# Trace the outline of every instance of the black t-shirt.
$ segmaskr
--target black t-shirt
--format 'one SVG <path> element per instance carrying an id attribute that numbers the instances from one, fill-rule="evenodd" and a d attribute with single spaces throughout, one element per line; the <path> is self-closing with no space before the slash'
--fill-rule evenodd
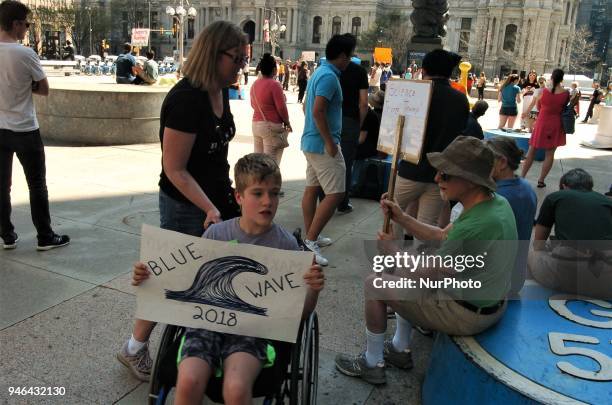
<path id="1" fill-rule="evenodd" d="M 369 108 L 363 124 L 361 130 L 367 132 L 366 138 L 363 144 L 358 145 L 355 160 L 361 160 L 378 155 L 377 146 L 379 136 L 380 122 L 382 111 Z"/>
<path id="2" fill-rule="evenodd" d="M 591 103 L 594 104 L 599 104 L 601 100 L 600 101 L 601 95 L 601 91 L 598 89 L 594 89 L 592 98 Z"/>
<path id="3" fill-rule="evenodd" d="M 346 69 L 340 74 L 340 82 L 343 94 L 343 116 L 359 120 L 359 94 L 360 90 L 367 90 L 369 87 L 367 73 L 364 68 L 351 61 Z"/>
<path id="4" fill-rule="evenodd" d="M 590 240 L 612 240 L 612 199 L 593 191 L 585 191 L 567 189 L 550 193 L 543 202 L 536 223 L 551 229 L 554 224 L 556 238 L 560 240 L 571 240 L 575 241 Z"/>
<path id="5" fill-rule="evenodd" d="M 536 80 L 536 82 L 528 82 L 526 79 L 519 84 L 519 87 L 522 89 L 528 88 L 526 87 L 531 87 L 532 89 L 524 94 L 524 96 L 530 96 L 534 94 L 534 90 L 540 88 L 540 87 Z"/>
<path id="6" fill-rule="evenodd" d="M 431 101 L 427 121 L 426 133 L 421 158 L 418 166 L 403 160 L 399 164 L 398 174 L 403 178 L 415 181 L 433 183 L 436 172 L 427 159 L 426 154 L 432 152 L 441 152 L 458 136 L 462 134 L 467 124 L 469 109 L 468 99 L 465 95 L 451 87 L 449 80 L 445 79 L 434 79 Z"/>
<path id="7" fill-rule="evenodd" d="M 235 134 L 235 125 L 230 109 L 228 93 L 227 88 L 223 92 L 223 100 L 224 110 L 221 118 L 215 117 L 207 92 L 193 87 L 185 77 L 175 85 L 168 93 L 162 105 L 160 120 L 160 140 L 163 148 L 163 135 L 165 127 L 188 133 L 196 133 L 196 138 L 187 165 L 187 170 L 200 186 L 215 206 L 220 206 L 231 190 L 231 182 L 229 177 L 228 148 L 229 143 Z M 159 185 L 161 190 L 177 201 L 190 202 L 169 180 L 163 170 L 163 165 Z"/>

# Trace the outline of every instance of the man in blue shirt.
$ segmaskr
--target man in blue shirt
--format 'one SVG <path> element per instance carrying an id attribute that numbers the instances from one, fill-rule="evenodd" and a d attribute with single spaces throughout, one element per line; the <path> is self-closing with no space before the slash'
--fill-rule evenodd
<path id="1" fill-rule="evenodd" d="M 302 203 L 306 234 L 305 245 L 316 254 L 316 262 L 325 267 L 329 262 L 321 255 L 320 247 L 330 245 L 332 240 L 318 236 L 325 226 L 344 197 L 345 189 L 345 173 L 346 169 L 343 156 L 339 146 L 341 140 L 342 120 L 342 91 L 339 79 L 340 73 L 347 68 L 356 45 L 356 38 L 350 34 L 334 35 L 326 45 L 326 57 L 308 81 L 306 100 L 304 104 L 305 124 L 301 142 L 301 148 L 307 161 L 306 186 Z M 321 188 L 326 195 L 317 207 L 317 198 Z"/>
<path id="2" fill-rule="evenodd" d="M 136 61 L 135 57 L 131 53 L 132 46 L 128 43 L 124 43 L 124 53 L 119 55 L 115 61 L 116 65 L 116 83 L 123 84 L 130 84 L 134 81 L 136 76 L 133 75 L 132 68 L 136 66 Z"/>

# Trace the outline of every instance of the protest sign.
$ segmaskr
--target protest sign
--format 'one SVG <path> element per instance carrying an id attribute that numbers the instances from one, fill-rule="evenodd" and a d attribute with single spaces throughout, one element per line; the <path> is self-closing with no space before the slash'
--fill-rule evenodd
<path id="1" fill-rule="evenodd" d="M 148 46 L 149 42 L 150 29 L 138 28 L 133 28 L 132 30 L 131 43 L 132 46 Z"/>
<path id="2" fill-rule="evenodd" d="M 394 155 L 397 136 L 397 129 L 398 117 L 402 114 L 405 118 L 405 123 L 403 127 L 403 135 L 398 157 L 397 157 L 417 165 L 421 157 L 427 123 L 427 118 L 431 96 L 432 82 L 427 80 L 402 80 L 392 79 L 386 83 L 385 98 L 377 148 L 381 151 Z"/>
<path id="3" fill-rule="evenodd" d="M 315 51 L 303 51 L 302 54 L 301 58 L 303 61 L 310 62 L 314 62 L 316 58 L 316 54 Z"/>
<path id="4" fill-rule="evenodd" d="M 143 224 L 141 243 L 141 261 L 149 267 L 153 274 L 137 288 L 137 305 L 136 318 L 214 331 L 291 342 L 295 342 L 299 327 L 307 288 L 302 277 L 312 264 L 312 252 L 281 250 L 252 245 L 203 239 Z"/>

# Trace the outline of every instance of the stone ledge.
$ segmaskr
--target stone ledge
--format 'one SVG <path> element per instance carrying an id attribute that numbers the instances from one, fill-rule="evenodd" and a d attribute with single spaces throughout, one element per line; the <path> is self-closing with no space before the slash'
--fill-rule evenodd
<path id="1" fill-rule="evenodd" d="M 42 137 L 49 140 L 86 145 L 116 145 L 146 143 L 154 143 L 159 141 L 159 117 L 162 103 L 170 87 L 125 85 L 108 82 L 113 78 L 109 77 L 101 81 L 83 80 L 52 80 L 48 97 L 35 96 L 34 99 Z"/>

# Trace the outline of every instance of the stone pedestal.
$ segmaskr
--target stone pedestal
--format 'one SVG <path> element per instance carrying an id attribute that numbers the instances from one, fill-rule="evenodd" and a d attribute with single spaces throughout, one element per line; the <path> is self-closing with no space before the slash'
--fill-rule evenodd
<path id="1" fill-rule="evenodd" d="M 422 64 L 423 57 L 429 52 L 436 49 L 442 49 L 441 39 L 427 38 L 423 38 L 413 37 L 407 48 L 407 61 L 409 65 L 412 60 L 416 60 L 418 65 L 421 66 Z M 420 42 L 424 40 L 429 40 L 429 42 Z"/>
<path id="2" fill-rule="evenodd" d="M 581 144 L 589 147 L 598 148 L 612 148 L 612 106 L 607 106 L 600 104 L 596 110 L 598 111 L 598 127 L 597 132 L 592 139 L 586 139 L 582 140 Z"/>

